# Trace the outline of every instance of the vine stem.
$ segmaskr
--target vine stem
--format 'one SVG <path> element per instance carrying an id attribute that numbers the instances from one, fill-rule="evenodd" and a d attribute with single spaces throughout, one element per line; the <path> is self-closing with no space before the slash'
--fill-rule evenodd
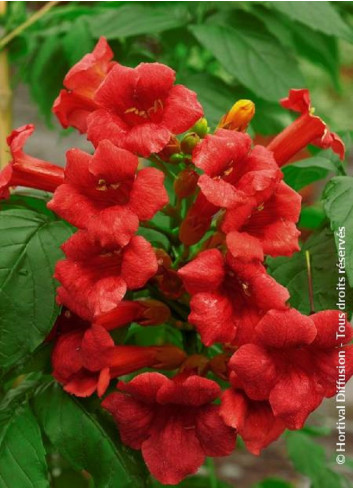
<path id="1" fill-rule="evenodd" d="M 0 50 L 0 169 L 8 163 L 9 157 L 7 146 L 7 137 L 11 131 L 12 123 L 12 112 L 11 108 L 12 104 L 12 93 L 10 85 L 10 71 L 8 53 L 6 49 Z M 0 1 L 0 17 L 6 16 L 7 5 L 7 1 Z"/>
<path id="2" fill-rule="evenodd" d="M 60 3 L 59 1 L 50 1 L 44 5 L 41 9 L 36 12 L 25 21 L 10 32 L 0 40 L 0 50 L 4 48 L 7 44 L 20 34 L 26 29 L 33 24 L 47 13 L 51 9 L 56 5 Z"/>
<path id="3" fill-rule="evenodd" d="M 206 463 L 209 475 L 210 485 L 211 488 L 216 488 L 218 487 L 214 459 L 210 457 L 207 457 Z"/>
<path id="4" fill-rule="evenodd" d="M 315 312 L 313 294 L 312 274 L 311 263 L 310 251 L 306 249 L 305 253 L 306 265 L 307 269 L 308 285 L 309 295 L 310 313 L 312 314 Z"/>
<path id="5" fill-rule="evenodd" d="M 174 181 L 176 177 L 176 176 L 167 166 L 164 161 L 159 158 L 156 154 L 153 154 L 148 157 L 149 158 L 147 159 L 154 163 L 155 163 L 158 168 L 165 174 L 172 178 Z"/>

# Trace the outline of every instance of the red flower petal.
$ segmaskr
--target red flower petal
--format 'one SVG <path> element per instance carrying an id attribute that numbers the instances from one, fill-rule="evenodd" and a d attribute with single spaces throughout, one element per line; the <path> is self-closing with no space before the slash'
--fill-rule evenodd
<path id="1" fill-rule="evenodd" d="M 182 85 L 175 85 L 170 91 L 166 100 L 163 115 L 163 123 L 172 133 L 177 134 L 183 133 L 192 127 L 203 115 L 203 109 L 200 103 L 198 102 L 196 93 Z"/>
<path id="2" fill-rule="evenodd" d="M 156 168 L 145 168 L 138 172 L 138 173 L 131 192 L 129 206 L 141 221 L 152 219 L 152 217 L 168 203 L 169 198 L 163 183 L 164 181 L 164 174 Z"/>
<path id="3" fill-rule="evenodd" d="M 188 475 L 195 473 L 204 461 L 205 455 L 197 438 L 194 427 L 195 420 L 190 420 L 190 416 L 185 413 L 178 413 L 167 418 L 164 423 L 162 418 L 160 427 L 153 429 L 151 436 L 147 440 L 142 443 L 142 453 L 145 461 L 152 475 L 164 484 L 177 484 Z"/>
<path id="4" fill-rule="evenodd" d="M 180 269 L 178 271 L 179 276 L 181 276 L 185 287 L 190 294 L 194 294 L 200 292 L 212 290 L 218 288 L 223 281 L 225 274 L 224 263 L 224 259 L 220 251 L 216 249 L 212 249 L 200 253 L 196 258 Z"/>
<path id="5" fill-rule="evenodd" d="M 146 403 L 155 403 L 157 398 L 157 394 L 160 388 L 164 385 L 169 383 L 169 379 L 163 375 L 159 373 L 143 373 L 139 375 L 127 383 L 121 382 L 118 383 L 118 388 L 122 391 L 127 393 L 131 395 L 135 398 Z"/>
<path id="6" fill-rule="evenodd" d="M 138 165 L 138 158 L 130 152 L 117 147 L 108 140 L 103 140 L 98 145 L 89 165 L 90 173 L 99 179 L 104 179 L 108 184 L 119 185 L 124 182 L 133 182 Z"/>
<path id="7" fill-rule="evenodd" d="M 276 384 L 272 390 L 269 398 L 272 409 L 275 415 L 281 418 L 289 429 L 301 429 L 306 419 L 311 412 L 318 407 L 323 398 L 322 391 L 317 385 L 312 377 L 299 368 L 293 367 L 283 374 L 280 380 Z"/>
<path id="8" fill-rule="evenodd" d="M 175 71 L 168 66 L 155 62 L 153 63 L 140 63 L 135 70 L 137 75 L 136 90 L 136 97 L 141 101 L 145 102 L 146 105 L 153 104 L 155 100 L 159 99 L 163 101 L 167 97 L 168 97 L 175 81 Z"/>
<path id="9" fill-rule="evenodd" d="M 204 171 L 208 176 L 213 177 L 218 176 L 228 169 L 230 163 L 237 164 L 241 161 L 246 158 L 251 146 L 251 138 L 246 134 L 235 131 L 220 129 L 213 135 L 208 135 L 195 147 L 193 154 L 193 161 L 196 166 Z"/>
<path id="10" fill-rule="evenodd" d="M 234 231 L 227 234 L 226 241 L 227 247 L 232 256 L 243 261 L 250 261 L 257 260 L 262 261 L 264 260 L 264 256 L 262 248 L 260 241 L 256 238 L 246 233 L 241 233 Z"/>
<path id="11" fill-rule="evenodd" d="M 109 353 L 114 347 L 114 342 L 107 331 L 102 326 L 93 326 L 85 331 L 82 341 L 80 353 L 83 366 L 89 370 L 94 371 L 99 371 L 109 366 L 108 362 L 109 360 Z"/>
<path id="12" fill-rule="evenodd" d="M 289 92 L 288 97 L 280 99 L 280 103 L 283 107 L 296 112 L 300 112 L 302 114 L 309 112 L 311 106 L 310 93 L 308 89 L 291 89 Z"/>
<path id="13" fill-rule="evenodd" d="M 253 344 L 247 344 L 239 348 L 232 356 L 229 363 L 229 368 L 236 373 L 243 388 L 246 393 L 251 399 L 258 400 L 267 400 L 272 389 L 275 384 L 278 374 L 272 358 L 266 350 L 260 346 Z"/>
<path id="14" fill-rule="evenodd" d="M 346 313 L 336 310 L 327 310 L 316 313 L 310 316 L 310 318 L 315 324 L 317 331 L 317 335 L 312 344 L 313 347 L 320 348 L 333 348 L 347 343 L 352 339 L 353 333 L 352 327 L 347 320 Z"/>
<path id="15" fill-rule="evenodd" d="M 75 373 L 79 372 L 82 367 L 82 363 L 79 351 L 82 341 L 84 331 L 79 330 L 64 334 L 60 337 L 56 343 L 52 354 L 53 376 L 60 382 L 64 382 Z"/>
<path id="16" fill-rule="evenodd" d="M 259 455 L 261 450 L 278 438 L 285 428 L 284 423 L 279 419 L 275 417 L 269 404 L 267 401 L 251 401 L 245 394 L 240 391 L 235 391 L 232 389 L 227 389 L 222 396 L 221 414 L 226 423 L 235 428 L 241 436 L 248 450 L 255 455 Z"/>
<path id="17" fill-rule="evenodd" d="M 191 375 L 184 381 L 179 383 L 168 379 L 160 388 L 157 394 L 157 401 L 161 404 L 174 404 L 192 406 L 201 406 L 209 403 L 216 399 L 220 394 L 220 387 L 216 382 L 196 375 Z"/>
<path id="18" fill-rule="evenodd" d="M 189 317 L 190 323 L 195 325 L 201 337 L 202 342 L 207 346 L 209 346 L 216 342 L 229 343 L 233 341 L 236 333 L 236 325 L 233 320 L 233 308 L 230 300 L 226 297 L 218 293 L 211 293 L 201 292 L 193 296 L 190 304 L 191 310 Z"/>
<path id="19" fill-rule="evenodd" d="M 240 192 L 231 184 L 221 179 L 217 180 L 211 178 L 205 174 L 200 176 L 198 183 L 202 193 L 210 203 L 216 206 L 226 208 L 231 208 L 244 203 L 245 196 Z"/>
<path id="20" fill-rule="evenodd" d="M 154 419 L 155 411 L 153 405 L 147 405 L 131 397 L 121 393 L 114 392 L 106 397 L 102 403 L 102 407 L 110 412 L 113 416 L 118 426 L 123 443 L 134 449 L 140 449 L 142 442 L 148 438 L 151 421 Z"/>
<path id="21" fill-rule="evenodd" d="M 101 246 L 105 248 L 114 247 L 114 245 L 125 246 L 129 243 L 132 237 L 136 232 L 138 230 L 139 224 L 138 216 L 127 207 L 118 205 L 116 206 L 109 207 L 91 216 L 90 220 L 88 222 L 86 217 L 86 227 L 92 239 L 100 243 Z"/>
<path id="22" fill-rule="evenodd" d="M 294 309 L 289 309 L 284 311 L 274 310 L 270 310 L 257 325 L 256 330 L 259 340 L 263 344 L 267 346 L 280 349 L 308 345 L 314 341 L 317 331 L 314 323 L 310 317 L 303 315 Z"/>
<path id="23" fill-rule="evenodd" d="M 104 368 L 100 371 L 98 380 L 97 385 L 97 393 L 98 397 L 102 397 L 106 391 L 109 385 L 110 381 L 110 370 L 107 366 L 107 368 Z"/>
<path id="24" fill-rule="evenodd" d="M 64 390 L 69 393 L 75 395 L 79 397 L 88 397 L 92 395 L 96 391 L 97 387 L 98 377 L 96 373 L 91 373 L 87 371 L 83 370 L 73 376 L 64 386 Z"/>
<path id="25" fill-rule="evenodd" d="M 129 289 L 136 289 L 144 286 L 149 279 L 157 272 L 158 266 L 156 256 L 150 243 L 140 236 L 134 236 L 131 240 L 128 246 L 123 250 L 123 258 L 121 268 L 121 274 Z"/>
<path id="26" fill-rule="evenodd" d="M 235 430 L 225 424 L 220 415 L 220 406 L 211 405 L 209 406 L 205 406 L 199 413 L 196 419 L 196 431 L 197 437 L 206 455 L 213 457 L 230 455 L 235 448 L 236 434 Z"/>

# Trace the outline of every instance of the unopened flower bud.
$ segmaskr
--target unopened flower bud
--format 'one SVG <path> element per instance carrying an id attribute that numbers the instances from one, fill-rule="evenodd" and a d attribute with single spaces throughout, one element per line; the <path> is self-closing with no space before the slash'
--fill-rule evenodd
<path id="1" fill-rule="evenodd" d="M 197 183 L 199 175 L 197 173 L 193 168 L 189 167 L 180 172 L 174 183 L 174 189 L 177 196 L 181 199 L 187 198 L 194 193 L 197 187 Z"/>
<path id="2" fill-rule="evenodd" d="M 151 325 L 157 325 L 165 323 L 170 318 L 171 314 L 169 307 L 164 303 L 160 301 L 153 299 L 140 299 L 136 301 L 143 307 L 143 312 L 138 322 L 142 325 L 146 326 Z"/>
<path id="3" fill-rule="evenodd" d="M 228 379 L 228 363 L 232 353 L 226 352 L 218 355 L 217 355 L 210 360 L 209 365 L 210 370 L 221 379 L 226 380 Z"/>
<path id="4" fill-rule="evenodd" d="M 172 135 L 168 143 L 158 155 L 163 161 L 168 162 L 172 162 L 171 158 L 172 158 L 173 155 L 180 153 L 180 145 L 179 141 L 176 137 L 176 136 Z"/>
<path id="5" fill-rule="evenodd" d="M 194 132 L 190 132 L 185 135 L 181 142 L 181 149 L 183 153 L 187 154 L 191 154 L 194 148 L 198 143 L 200 141 L 200 137 Z"/>
<path id="6" fill-rule="evenodd" d="M 184 161 L 185 159 L 185 155 L 181 153 L 176 153 L 172 155 L 171 156 L 169 160 L 170 163 L 174 163 L 177 164 Z"/>
<path id="7" fill-rule="evenodd" d="M 199 375 L 204 375 L 207 373 L 209 366 L 209 359 L 203 355 L 199 354 L 193 354 L 188 357 L 182 364 L 180 368 L 180 373 L 184 372 L 193 373 Z"/>
<path id="8" fill-rule="evenodd" d="M 204 138 L 207 135 L 208 131 L 208 123 L 206 119 L 207 118 L 202 117 L 204 118 L 199 119 L 191 129 L 191 131 L 196 133 L 200 138 Z"/>
<path id="9" fill-rule="evenodd" d="M 238 131 L 244 132 L 247 128 L 249 123 L 253 117 L 255 113 L 255 105 L 252 101 L 243 99 L 245 100 L 238 100 L 226 114 L 222 118 L 219 123 L 217 127 L 220 128 Z"/>
<path id="10" fill-rule="evenodd" d="M 154 368 L 158 368 L 163 369 L 172 370 L 179 367 L 184 361 L 186 357 L 185 352 L 179 348 L 173 345 L 165 345 L 157 347 L 159 346 L 152 347 L 155 351 L 154 363 L 151 366 Z"/>

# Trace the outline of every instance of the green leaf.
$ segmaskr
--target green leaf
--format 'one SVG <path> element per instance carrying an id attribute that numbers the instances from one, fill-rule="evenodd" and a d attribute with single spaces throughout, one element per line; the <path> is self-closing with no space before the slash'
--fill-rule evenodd
<path id="1" fill-rule="evenodd" d="M 25 209 L 10 209 L 0 211 L 0 246 L 1 250 L 0 261 L 0 366 L 9 367 L 36 348 L 48 334 L 52 327 L 58 312 L 58 307 L 55 302 L 55 291 L 56 285 L 52 276 L 56 261 L 63 256 L 59 247 L 72 233 L 71 228 L 66 222 L 57 220 L 53 217 Z"/>
<path id="2" fill-rule="evenodd" d="M 168 488 L 172 487 L 179 488 L 206 488 L 210 487 L 210 477 L 203 475 L 195 475 L 193 476 L 187 477 L 177 485 L 173 486 L 168 485 L 164 485 L 153 479 L 153 483 L 152 487 L 159 488 Z M 211 487 L 224 488 L 234 487 L 233 486 L 221 480 L 217 480 L 215 485 Z"/>
<path id="3" fill-rule="evenodd" d="M 323 197 L 324 209 L 330 221 L 331 227 L 335 234 L 336 245 L 338 251 L 340 248 L 340 244 L 345 246 L 345 266 L 349 284 L 353 287 L 353 177 L 345 176 L 339 176 L 331 179 L 326 186 L 324 190 Z M 337 233 L 341 227 L 345 227 L 345 238 L 344 243 L 340 238 Z"/>
<path id="4" fill-rule="evenodd" d="M 28 488 L 45 487 L 49 486 L 47 475 L 47 469 L 45 457 L 45 452 L 39 427 L 35 418 L 28 405 L 23 406 L 5 414 L 0 412 L 0 481 L 1 487 L 24 487 Z"/>
<path id="5" fill-rule="evenodd" d="M 204 109 L 206 117 L 210 126 L 215 127 L 218 123 L 221 117 L 228 111 L 238 98 L 241 98 L 240 94 L 238 90 L 233 90 L 217 77 L 205 73 L 203 74 L 196 74 L 183 77 L 182 82 L 189 88 L 195 91 Z"/>
<path id="6" fill-rule="evenodd" d="M 286 26 L 292 33 L 293 38 L 296 50 L 299 55 L 305 57 L 310 61 L 326 70 L 331 77 L 334 86 L 336 90 L 340 90 L 340 64 L 339 60 L 337 39 L 335 38 L 313 30 L 301 24 L 289 21 Z"/>
<path id="7" fill-rule="evenodd" d="M 51 116 L 51 108 L 54 101 L 62 87 L 62 81 L 69 68 L 60 38 L 60 35 L 52 35 L 45 38 L 38 43 L 38 48 L 34 54 L 32 62 L 27 66 L 28 78 L 31 94 L 35 101 L 38 105 L 40 110 L 45 117 L 47 122 L 50 122 Z"/>
<path id="8" fill-rule="evenodd" d="M 137 4 L 128 4 L 121 7 L 112 9 L 106 9 L 103 13 L 87 19 L 92 35 L 96 37 L 104 36 L 108 39 L 115 39 L 146 34 L 153 34 L 185 25 L 188 18 L 188 13 L 186 8 L 182 4 L 175 5 L 171 4 L 163 5 L 153 5 L 145 6 Z"/>
<path id="9" fill-rule="evenodd" d="M 280 283 L 288 288 L 290 293 L 290 304 L 304 314 L 310 314 L 308 279 L 305 255 L 306 250 L 310 252 L 312 280 L 314 296 L 314 308 L 315 312 L 327 309 L 337 309 L 337 293 L 336 286 L 338 281 L 337 260 L 337 254 L 333 235 L 328 229 L 324 229 L 319 233 L 312 236 L 303 244 L 301 251 L 296 253 L 290 258 L 286 257 L 270 258 L 267 259 L 269 273 Z M 351 310 L 353 302 L 353 290 L 347 287 L 346 292 L 346 301 L 347 309 Z"/>
<path id="10" fill-rule="evenodd" d="M 276 101 L 287 94 L 289 89 L 295 86 L 302 86 L 304 82 L 295 60 L 289 52 L 280 46 L 270 36 L 235 29 L 225 26 L 203 25 L 194 25 L 189 28 L 200 43 L 214 55 L 225 69 L 244 85 L 260 97 L 270 101 Z"/>
<path id="11" fill-rule="evenodd" d="M 318 156 L 315 157 L 304 159 L 291 164 L 287 165 L 282 168 L 284 175 L 285 182 L 297 191 L 310 184 L 318 180 L 326 178 L 330 171 L 336 173 L 336 167 L 332 161 L 326 158 Z"/>
<path id="12" fill-rule="evenodd" d="M 322 229 L 327 218 L 325 212 L 320 204 L 316 204 L 314 205 L 302 207 L 301 211 L 300 218 L 298 225 L 299 229 L 303 229 L 316 230 Z"/>
<path id="13" fill-rule="evenodd" d="M 85 55 L 90 52 L 91 52 L 94 46 L 94 41 L 92 37 L 88 28 L 88 25 L 84 18 L 79 18 L 71 24 L 71 28 L 68 32 L 63 38 L 62 42 L 65 53 L 70 65 L 74 64 L 78 61 Z"/>
<path id="14" fill-rule="evenodd" d="M 296 470 L 310 478 L 311 482 L 311 487 L 333 487 L 346 487 L 344 478 L 339 474 L 330 469 L 327 465 L 326 457 L 324 448 L 316 443 L 308 436 L 302 432 L 288 432 L 286 436 L 286 442 L 288 454 L 293 463 Z"/>
<path id="15" fill-rule="evenodd" d="M 327 1 L 314 2 L 306 1 L 296 2 L 276 1 L 266 2 L 265 5 L 277 10 L 289 17 L 291 19 L 300 22 L 314 30 L 316 30 L 328 35 L 335 36 L 345 39 L 351 42 L 353 41 L 353 34 L 351 29 L 342 19 L 334 7 Z"/>
<path id="16" fill-rule="evenodd" d="M 33 398 L 34 410 L 43 430 L 52 444 L 59 452 L 72 466 L 76 470 L 86 470 L 93 478 L 95 487 L 144 487 L 142 476 L 143 468 L 139 465 L 133 452 L 122 445 L 115 444 L 106 431 L 98 422 L 95 417 L 86 410 L 81 402 L 65 393 L 59 385 L 53 383 L 48 385 Z M 118 439 L 118 431 L 115 435 Z"/>
<path id="17" fill-rule="evenodd" d="M 259 482 L 255 487 L 262 488 L 289 488 L 294 487 L 290 482 L 276 477 L 268 477 Z"/>

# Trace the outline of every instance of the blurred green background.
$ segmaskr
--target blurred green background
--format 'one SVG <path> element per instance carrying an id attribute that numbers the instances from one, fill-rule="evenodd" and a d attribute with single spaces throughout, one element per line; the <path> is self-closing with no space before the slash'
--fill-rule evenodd
<path id="1" fill-rule="evenodd" d="M 68 69 L 93 47 L 99 36 L 103 35 L 107 38 L 121 63 L 133 66 L 142 61 L 159 61 L 172 66 L 177 72 L 177 79 L 197 91 L 212 126 L 219 118 L 237 98 L 251 98 L 256 102 L 257 114 L 252 127 L 256 132 L 268 135 L 276 132 L 288 123 L 289 115 L 278 106 L 278 100 L 286 95 L 289 88 L 307 86 L 312 92 L 314 105 L 336 130 L 350 129 L 353 106 L 353 2 L 245 2 L 110 2 L 72 2 L 59 2 L 37 21 L 14 37 L 8 45 L 11 65 L 14 69 L 12 83 L 25 82 L 29 87 L 31 96 L 47 123 L 51 122 L 50 109 Z M 15 29 L 37 10 L 44 6 L 45 2 L 16 2 L 8 2 L 8 11 L 3 24 L 6 33 Z"/>
<path id="2" fill-rule="evenodd" d="M 62 87 L 64 77 L 69 68 L 94 47 L 98 38 L 103 35 L 108 39 L 118 61 L 133 67 L 142 61 L 167 63 L 177 71 L 177 80 L 196 91 L 212 128 L 238 98 L 251 98 L 256 104 L 256 114 L 250 129 L 253 135 L 271 136 L 285 127 L 292 119 L 292 115 L 278 105 L 279 98 L 286 96 L 290 88 L 309 87 L 318 114 L 331 125 L 332 130 L 346 132 L 352 130 L 353 97 L 353 2 L 246 2 L 119 2 L 28 2 L 0 2 L 3 15 L 0 20 L 3 37 L 0 43 L 0 106 L 0 117 L 3 127 L 35 122 L 38 129 L 28 145 L 30 154 L 64 164 L 64 149 L 73 145 L 84 146 L 84 137 L 80 138 L 70 130 L 61 130 L 51 114 L 51 105 Z M 217 473 L 223 482 L 219 487 L 288 487 L 351 487 L 350 461 L 336 473 L 337 467 L 333 459 L 335 436 L 334 428 L 336 419 L 334 404 L 328 401 L 309 421 L 309 427 L 302 432 L 292 433 L 265 450 L 259 459 L 240 449 L 234 455 L 217 463 Z M 48 447 L 52 487 L 89 487 L 90 480 L 86 473 L 78 473 L 58 454 L 55 447 Z M 184 487 L 206 487 L 208 483 L 207 471 L 205 467 L 200 475 L 185 481 Z M 349 391 L 348 416 L 353 417 L 353 394 Z M 353 453 L 353 447 L 347 439 L 347 455 Z M 10 96 L 6 107 L 4 93 L 10 88 Z M 327 428 L 312 428 L 311 423 Z M 62 133 L 67 133 L 68 138 L 59 138 Z M 348 426 L 348 435 L 353 432 L 353 427 Z M 10 67 L 8 77 L 6 67 Z"/>

